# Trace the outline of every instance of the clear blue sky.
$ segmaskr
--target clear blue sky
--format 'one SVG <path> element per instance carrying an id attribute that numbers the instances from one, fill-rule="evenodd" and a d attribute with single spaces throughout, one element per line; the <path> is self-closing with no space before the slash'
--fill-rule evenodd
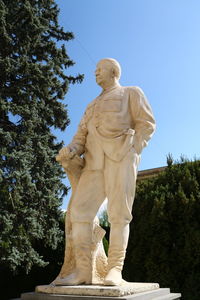
<path id="1" fill-rule="evenodd" d="M 166 155 L 171 152 L 174 158 L 178 159 L 182 154 L 191 159 L 200 157 L 200 127 L 199 123 L 200 117 L 200 0 L 194 0 L 100 0 L 77 0 L 69 1 L 57 0 L 60 10 L 60 24 L 68 31 L 72 31 L 75 35 L 75 39 L 66 44 L 69 56 L 76 62 L 75 66 L 68 69 L 67 74 L 73 74 L 84 73 L 85 78 L 82 84 L 71 86 L 65 98 L 71 123 L 63 133 L 56 131 L 59 140 L 63 139 L 66 145 L 70 142 L 77 129 L 78 124 L 87 105 L 91 101 L 99 94 L 101 89 L 96 85 L 94 75 L 95 65 L 101 58 L 110 57 L 117 59 L 121 63 L 122 70 L 121 85 L 137 85 L 143 89 L 153 109 L 157 123 L 157 130 L 148 146 L 143 152 L 140 170 L 166 165 Z M 62 206 L 66 208 L 67 198 Z"/>

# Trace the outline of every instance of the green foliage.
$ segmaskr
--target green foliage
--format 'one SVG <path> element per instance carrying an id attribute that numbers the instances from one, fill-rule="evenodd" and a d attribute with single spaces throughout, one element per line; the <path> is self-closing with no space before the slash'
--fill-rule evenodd
<path id="1" fill-rule="evenodd" d="M 103 229 L 105 227 L 109 227 L 108 217 L 107 210 L 104 210 L 100 213 L 99 218 L 99 223 L 101 227 L 102 225 Z"/>
<path id="2" fill-rule="evenodd" d="M 99 216 L 99 223 L 101 227 L 105 230 L 105 235 L 103 239 L 103 244 L 106 255 L 108 255 L 109 240 L 110 226 L 109 222 L 108 221 L 108 217 L 107 210 L 103 210 L 103 212 L 102 210 Z"/>
<path id="3" fill-rule="evenodd" d="M 189 162 L 182 157 L 180 163 L 173 164 L 173 158 L 168 156 L 168 166 L 165 171 L 154 178 L 148 179 L 138 183 L 136 196 L 133 211 L 133 220 L 131 224 L 130 237 L 124 269 L 124 275 L 127 280 L 131 281 L 154 282 L 159 282 L 162 287 L 169 287 L 176 292 L 181 292 L 184 300 L 198 300 L 200 296 L 200 217 L 200 161 Z"/>
<path id="4" fill-rule="evenodd" d="M 12 270 L 10 270 L 5 266 L 1 266 L 0 271 L 0 276 L 1 280 L 0 284 L 1 288 L 1 300 L 11 299 L 20 297 L 20 294 L 23 293 L 33 291 L 35 290 L 35 286 L 44 284 L 48 284 L 54 280 L 60 271 L 61 267 L 63 263 L 64 253 L 64 215 L 63 213 L 60 220 L 59 218 L 59 227 L 62 232 L 61 240 L 58 244 L 57 248 L 53 250 L 51 247 L 43 245 L 43 241 L 37 241 L 37 244 L 35 244 L 35 247 L 40 254 L 42 255 L 44 260 L 48 260 L 49 264 L 43 268 L 34 265 L 31 270 L 27 275 L 23 267 L 18 267 L 18 274 L 13 274 Z"/>
<path id="5" fill-rule="evenodd" d="M 108 241 L 104 235 L 103 240 L 103 244 L 104 250 L 106 255 L 108 256 L 108 251 L 109 245 Z"/>
<path id="6" fill-rule="evenodd" d="M 47 263 L 38 243 L 47 248 L 56 249 L 63 239 L 63 232 L 59 225 L 59 220 L 62 216 L 62 212 L 58 209 L 67 190 L 62 181 L 64 174 L 61 168 L 55 161 L 55 156 L 63 144 L 57 142 L 51 131 L 52 127 L 64 130 L 69 123 L 66 107 L 62 102 L 67 91 L 69 83 L 81 82 L 83 75 L 73 77 L 65 74 L 65 69 L 75 64 L 67 55 L 65 47 L 61 42 L 71 40 L 74 34 L 65 31 L 59 25 L 57 20 L 59 11 L 54 0 L 0 0 L 0 34 L 1 38 L 0 47 L 0 169 L 0 263 L 2 268 L 9 268 L 14 271 L 25 269 L 27 273 L 34 266 L 40 266 L 44 267 Z"/>

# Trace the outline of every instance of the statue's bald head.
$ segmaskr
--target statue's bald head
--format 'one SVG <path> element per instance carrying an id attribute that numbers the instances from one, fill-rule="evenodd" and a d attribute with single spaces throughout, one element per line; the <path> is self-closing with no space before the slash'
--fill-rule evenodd
<path id="1" fill-rule="evenodd" d="M 98 65 L 102 63 L 103 64 L 107 64 L 109 68 L 110 67 L 112 69 L 114 74 L 118 81 L 120 79 L 121 73 L 121 69 L 120 65 L 117 60 L 116 60 L 112 58 L 103 58 L 105 59 L 101 59 L 98 63 Z"/>

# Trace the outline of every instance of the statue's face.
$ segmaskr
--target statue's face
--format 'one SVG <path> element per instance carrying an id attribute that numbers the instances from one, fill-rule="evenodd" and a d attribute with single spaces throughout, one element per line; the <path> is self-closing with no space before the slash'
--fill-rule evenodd
<path id="1" fill-rule="evenodd" d="M 104 61 L 100 61 L 97 65 L 95 73 L 96 79 L 97 84 L 101 86 L 104 85 L 105 82 L 107 82 L 107 83 L 111 81 L 113 77 L 113 70 L 112 66 L 108 63 Z"/>

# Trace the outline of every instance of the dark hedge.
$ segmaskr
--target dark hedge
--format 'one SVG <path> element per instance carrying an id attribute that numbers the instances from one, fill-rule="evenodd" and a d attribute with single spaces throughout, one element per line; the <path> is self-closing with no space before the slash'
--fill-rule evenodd
<path id="1" fill-rule="evenodd" d="M 181 292 L 184 300 L 200 300 L 200 161 L 196 160 L 193 163 L 183 158 L 177 163 L 173 163 L 172 157 L 168 156 L 168 165 L 165 170 L 157 176 L 150 179 L 144 180 L 138 183 L 135 201 L 133 208 L 133 220 L 130 227 L 130 236 L 124 268 L 124 278 L 129 281 L 152 282 L 158 282 L 161 287 L 170 287 L 172 292 Z"/>

